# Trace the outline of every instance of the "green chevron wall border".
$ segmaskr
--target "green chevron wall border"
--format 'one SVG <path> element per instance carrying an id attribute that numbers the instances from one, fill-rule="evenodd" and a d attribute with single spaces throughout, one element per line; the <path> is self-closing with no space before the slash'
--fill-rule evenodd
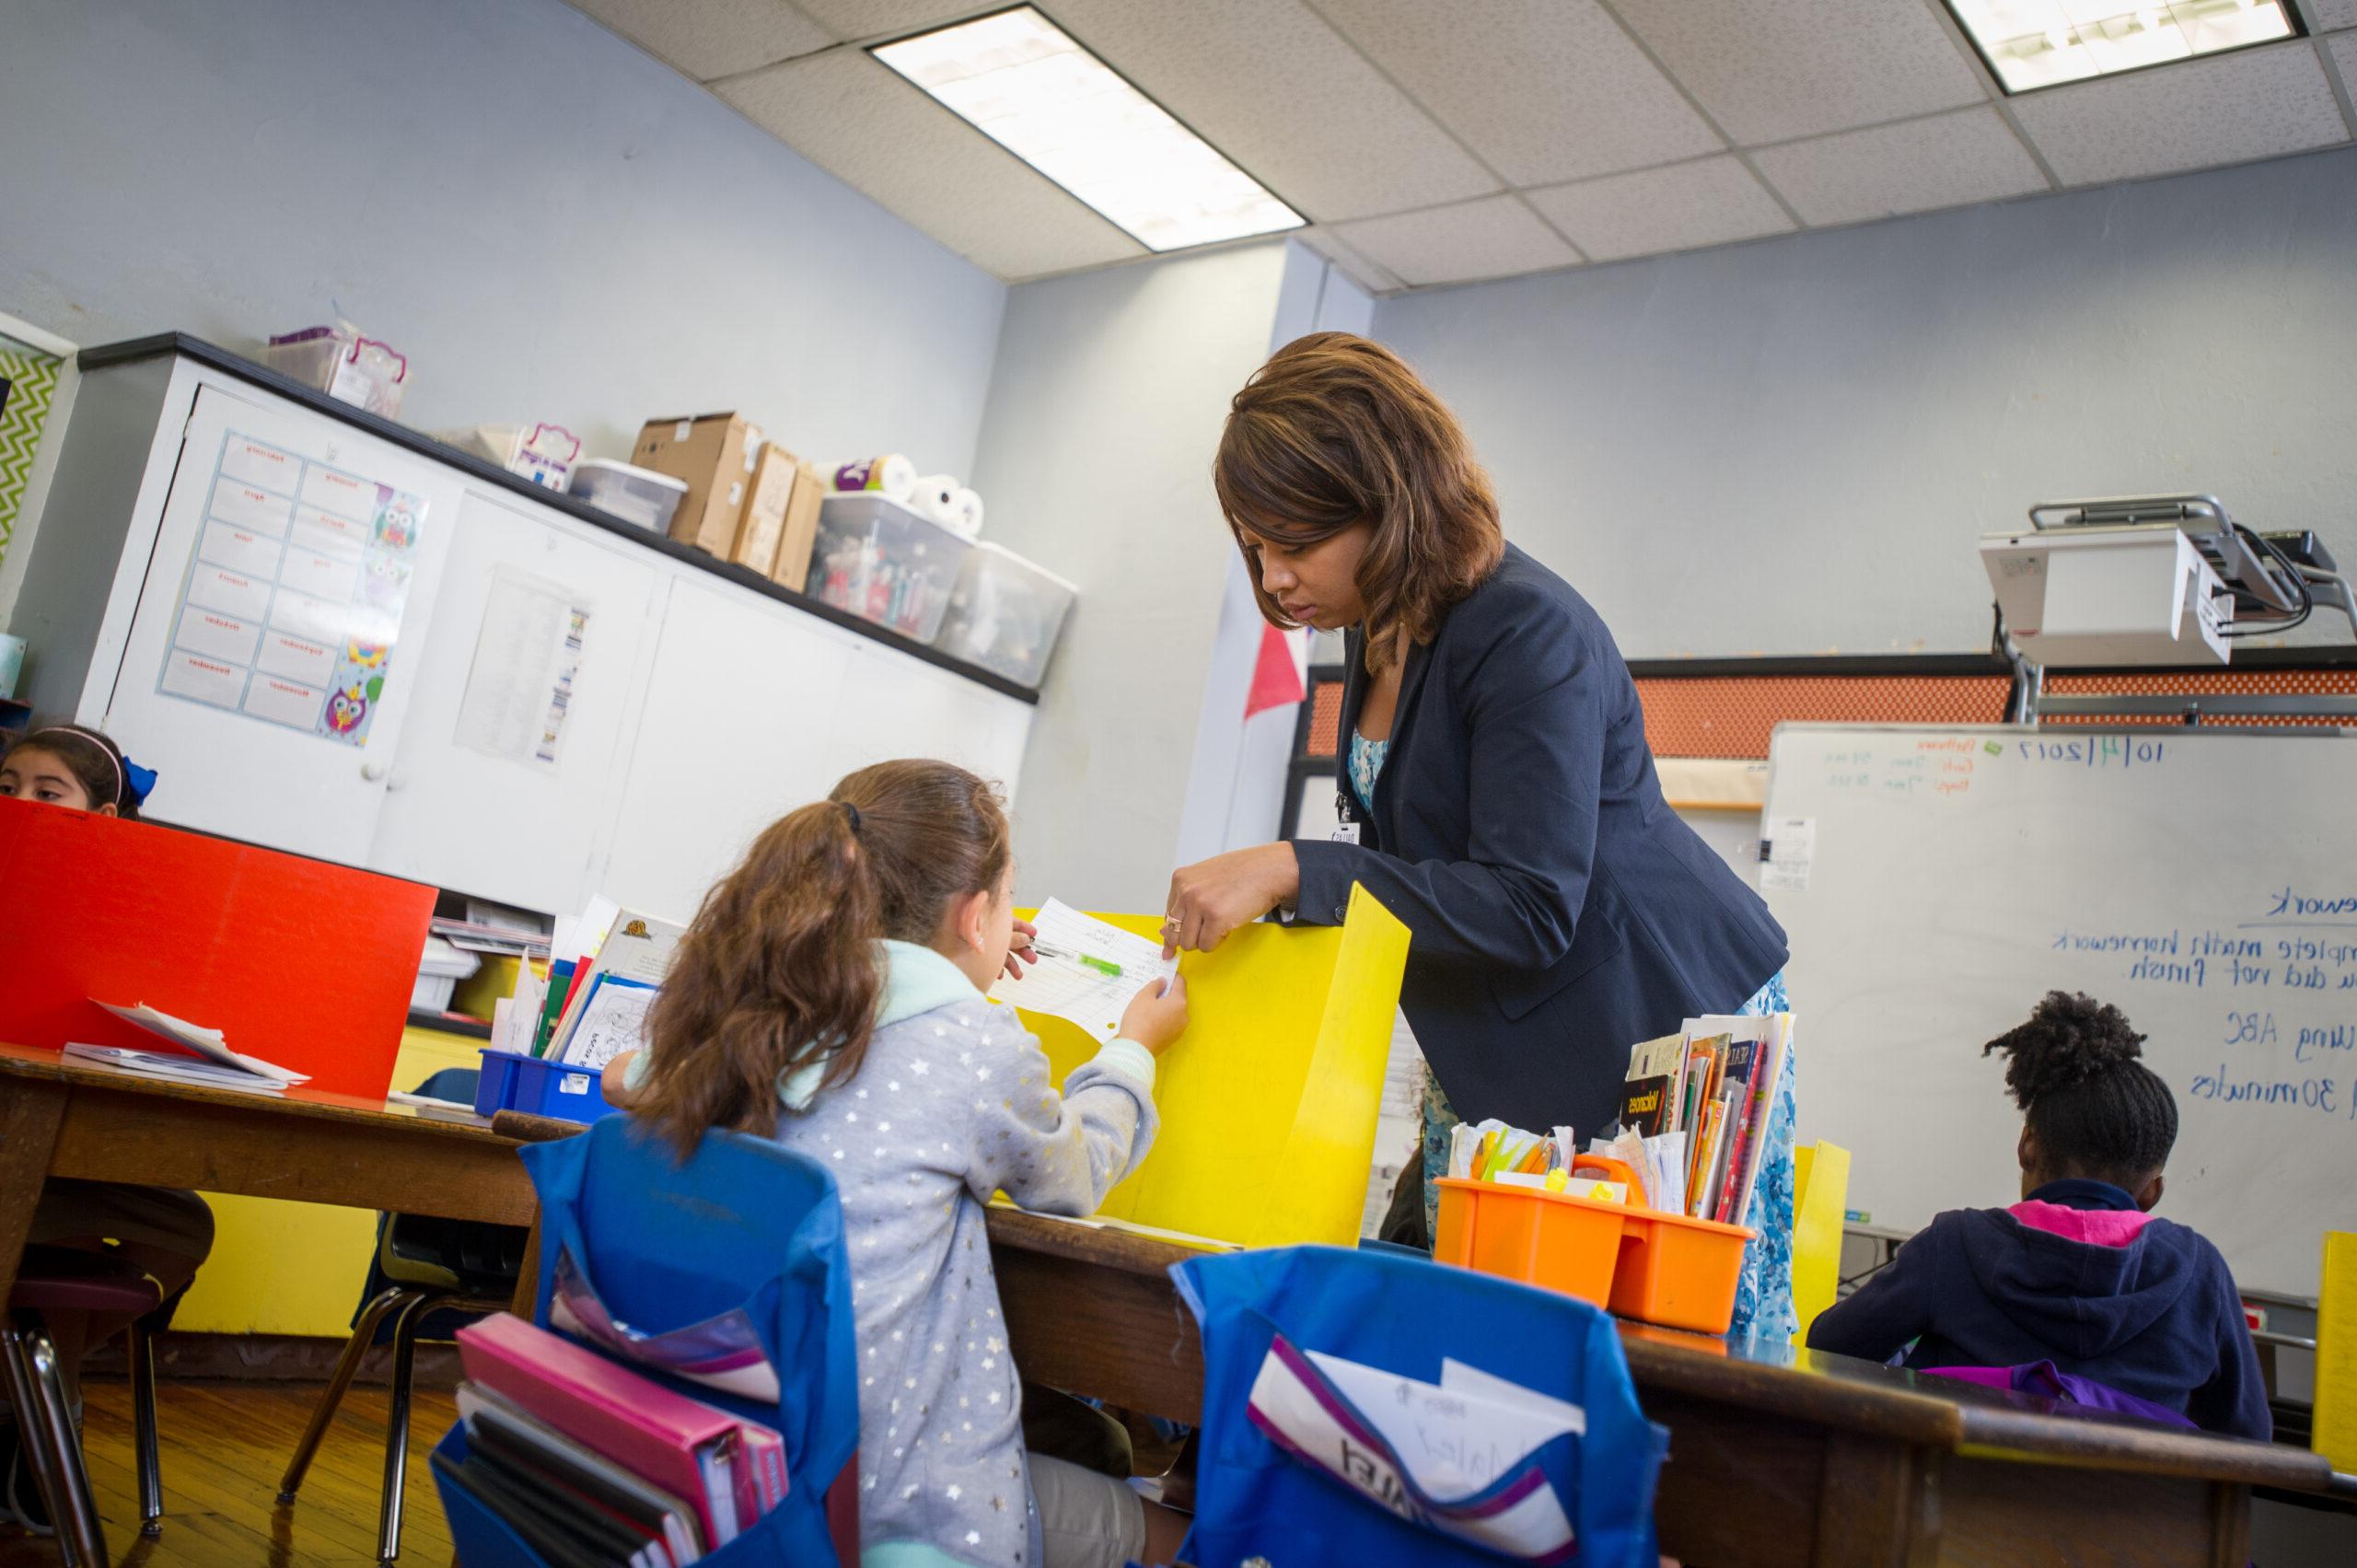
<path id="1" fill-rule="evenodd" d="M 56 392 L 61 360 L 29 348 L 0 345 L 0 379 L 11 384 L 5 406 L 0 406 L 0 560 L 6 559 L 21 500 L 27 488 L 42 431 Z"/>

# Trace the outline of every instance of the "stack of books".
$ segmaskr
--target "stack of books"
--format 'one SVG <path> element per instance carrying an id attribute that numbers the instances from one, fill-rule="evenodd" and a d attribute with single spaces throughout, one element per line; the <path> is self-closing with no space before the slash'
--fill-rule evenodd
<path id="1" fill-rule="evenodd" d="M 465 1378 L 457 1394 L 468 1449 L 463 1459 L 435 1453 L 436 1474 L 503 1521 L 550 1562 L 612 1568 L 680 1568 L 731 1542 L 785 1498 L 787 1484 L 784 1447 L 778 1432 L 683 1395 L 571 1341 L 504 1313 L 458 1330 Z"/>
<path id="2" fill-rule="evenodd" d="M 1687 1020 L 1680 1033 L 1634 1046 L 1624 1086 L 1620 1125 L 1653 1146 L 1660 1140 L 1682 1145 L 1684 1211 L 1689 1216 L 1742 1225 L 1765 1153 L 1767 1126 L 1777 1076 L 1791 1048 L 1793 1019 L 1789 1013 L 1760 1017 L 1713 1016 Z"/>

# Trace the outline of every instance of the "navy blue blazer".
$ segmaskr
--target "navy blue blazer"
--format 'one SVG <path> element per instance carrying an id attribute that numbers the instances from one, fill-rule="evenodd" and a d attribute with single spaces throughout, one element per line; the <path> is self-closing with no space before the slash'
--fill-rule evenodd
<path id="1" fill-rule="evenodd" d="M 1568 1123 L 1583 1143 L 1616 1119 L 1631 1045 L 1677 1030 L 1686 1016 L 1734 1011 L 1783 967 L 1786 937 L 1760 899 L 1668 807 L 1660 791 L 1632 679 L 1603 621 L 1565 581 L 1510 544 L 1497 572 L 1447 613 L 1432 643 L 1407 654 L 1389 748 L 1369 812 L 1360 810 L 1341 766 L 1343 811 L 1361 821 L 1361 843 L 1295 840 L 1300 874 L 1296 920 L 1339 924 L 1354 882 L 1363 884 L 1412 931 L 1401 1005 L 1452 1108 L 1468 1121 L 1493 1116 L 1529 1129 Z M 1341 733 L 1344 760 L 1364 692 L 1360 636 L 1353 632 Z"/>

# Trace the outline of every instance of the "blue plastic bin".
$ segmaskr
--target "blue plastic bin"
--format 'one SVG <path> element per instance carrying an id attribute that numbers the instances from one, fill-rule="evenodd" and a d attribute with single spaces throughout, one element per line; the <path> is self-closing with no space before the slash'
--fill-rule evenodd
<path id="1" fill-rule="evenodd" d="M 586 1123 L 621 1109 L 607 1103 L 601 1092 L 601 1074 L 596 1070 L 565 1064 L 484 1046 L 480 1051 L 482 1065 L 474 1103 L 476 1113 L 487 1118 L 499 1109 L 512 1109 L 536 1115 Z"/>

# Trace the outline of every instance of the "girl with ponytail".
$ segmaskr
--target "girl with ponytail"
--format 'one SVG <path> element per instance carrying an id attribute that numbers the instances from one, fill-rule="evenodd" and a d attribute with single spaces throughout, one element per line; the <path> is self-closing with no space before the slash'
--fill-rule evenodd
<path id="1" fill-rule="evenodd" d="M 2265 1388 L 2232 1273 L 2215 1248 L 2198 1233 L 2152 1214 L 2164 1193 L 2163 1168 L 2177 1132 L 2177 1113 L 2167 1084 L 2140 1060 L 2143 1040 L 2116 1007 L 2058 990 L 2040 1002 L 2028 1021 L 1981 1048 L 2006 1056 L 2005 1085 L 2026 1118 L 2016 1146 L 2024 1201 L 2009 1208 L 1948 1211 L 1905 1244 L 1890 1266 L 1815 1320 L 1807 1336 L 1811 1348 L 1881 1360 L 1905 1353 L 1905 1365 L 1929 1370 L 2035 1369 L 2087 1380 L 2205 1428 L 2263 1440 L 2272 1434 Z"/>
<path id="2" fill-rule="evenodd" d="M 1184 1522 L 1109 1477 L 1023 1449 L 1019 1380 L 1006 1351 L 982 1208 L 998 1190 L 1034 1210 L 1086 1215 L 1144 1157 L 1155 1130 L 1155 1063 L 1187 1025 L 1183 981 L 1149 987 L 1130 1005 L 1119 1036 L 1054 1089 L 1046 1055 L 1013 1013 L 982 996 L 1019 947 L 1006 814 L 990 784 L 944 761 L 900 761 L 864 769 L 768 828 L 702 902 L 648 1016 L 647 1048 L 609 1064 L 606 1092 L 686 1156 L 714 1127 L 772 1138 L 823 1163 L 838 1182 L 851 1260 L 861 1381 L 860 1506 L 863 1560 L 896 1565 L 1162 1563 L 1176 1551 Z"/>

